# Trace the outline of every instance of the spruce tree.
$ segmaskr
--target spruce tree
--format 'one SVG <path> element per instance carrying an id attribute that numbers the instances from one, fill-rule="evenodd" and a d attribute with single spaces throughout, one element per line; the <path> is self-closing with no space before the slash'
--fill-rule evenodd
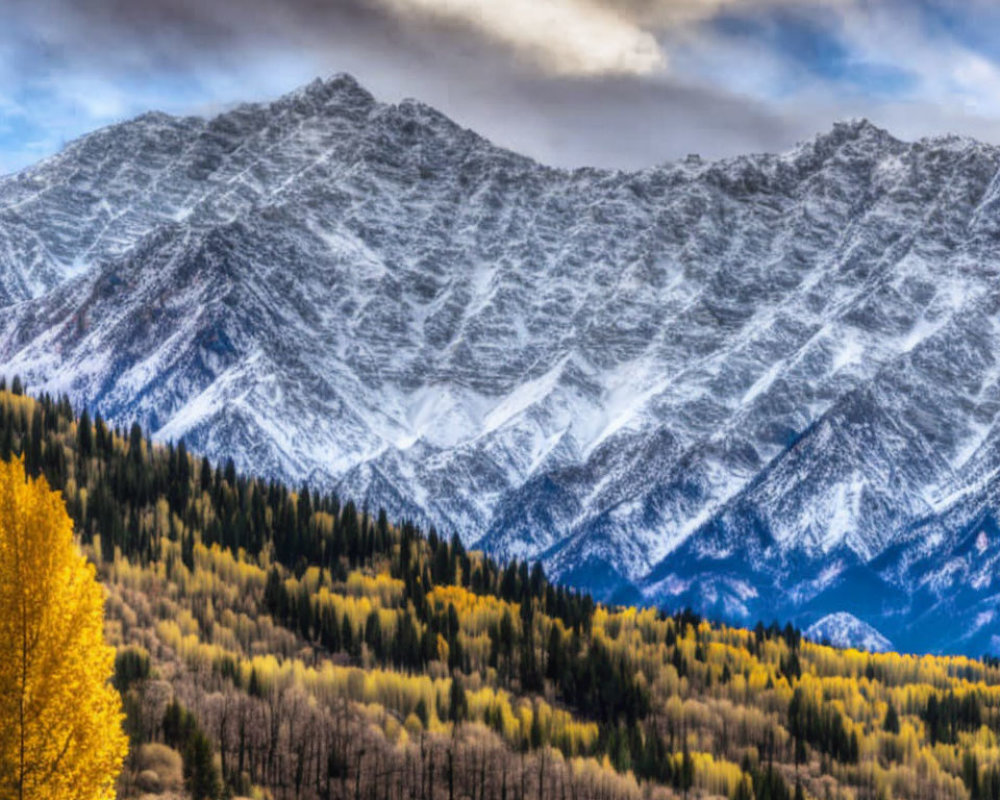
<path id="1" fill-rule="evenodd" d="M 468 710 L 467 697 L 463 686 L 461 677 L 457 671 L 453 675 L 449 692 L 449 707 L 448 714 L 451 721 L 457 723 L 462 721 L 466 718 Z"/>
<path id="2" fill-rule="evenodd" d="M 890 700 L 884 719 L 883 729 L 887 732 L 895 734 L 898 734 L 900 730 L 900 722 L 895 708 Z"/>
<path id="3" fill-rule="evenodd" d="M 211 744 L 202 730 L 196 729 L 188 742 L 184 752 L 184 769 L 187 788 L 193 800 L 216 800 L 220 797 L 222 789 L 219 773 L 214 763 Z"/>

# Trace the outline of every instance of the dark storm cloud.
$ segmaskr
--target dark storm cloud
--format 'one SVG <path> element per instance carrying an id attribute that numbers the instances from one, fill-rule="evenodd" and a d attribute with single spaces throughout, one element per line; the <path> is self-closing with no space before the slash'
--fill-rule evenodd
<path id="1" fill-rule="evenodd" d="M 337 41 L 348 37 L 379 38 L 397 27 L 385 14 L 377 13 L 360 1 L 285 0 L 281 3 L 251 0 L 8 0 L 9 29 L 20 36 L 23 44 L 34 45 L 51 56 L 87 66 L 113 66 L 123 63 L 142 63 L 151 67 L 184 69 L 198 62 L 212 62 L 250 55 L 261 47 L 324 46 L 324 41 Z"/>

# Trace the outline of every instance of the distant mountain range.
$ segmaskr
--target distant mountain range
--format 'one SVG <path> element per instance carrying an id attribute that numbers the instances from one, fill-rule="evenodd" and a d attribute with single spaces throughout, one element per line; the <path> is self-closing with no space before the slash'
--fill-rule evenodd
<path id="1" fill-rule="evenodd" d="M 421 103 L 381 104 L 347 75 L 316 82 L 269 105 L 244 105 L 210 120 L 151 114 L 88 135 L 32 168 L 0 179 L 0 372 L 24 375 L 35 388 L 63 391 L 117 422 L 141 421 L 163 440 L 184 438 L 191 448 L 252 471 L 320 485 L 458 533 L 499 556 L 542 558 L 550 573 L 607 599 L 685 605 L 734 622 L 779 618 L 906 650 L 985 652 L 1000 646 L 1000 149 L 958 137 L 904 143 L 864 121 L 845 123 L 783 155 L 757 155 L 710 163 L 694 157 L 635 173 L 548 168 L 496 147 Z"/>

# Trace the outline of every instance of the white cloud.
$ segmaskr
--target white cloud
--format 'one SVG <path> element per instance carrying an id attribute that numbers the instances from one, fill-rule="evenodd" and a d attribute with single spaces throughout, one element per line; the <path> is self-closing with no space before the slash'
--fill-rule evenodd
<path id="1" fill-rule="evenodd" d="M 0 130 L 0 170 L 29 162 L 36 138 L 47 151 L 87 130 L 153 108 L 175 113 L 213 113 L 235 101 L 268 99 L 318 76 L 348 70 L 383 100 L 418 97 L 499 143 L 553 164 L 640 167 L 697 151 L 708 157 L 763 150 L 781 150 L 845 117 L 867 116 L 905 139 L 951 131 L 1000 140 L 1000 70 L 997 62 L 912 0 L 282 0 L 147 0 L 121 15 L 122 0 L 9 0 L 17 13 L 0 28 L 0 117 L 9 130 Z M 745 27 L 712 25 L 721 14 L 746 21 Z M 970 6 L 990 10 L 995 0 L 966 0 Z M 815 53 L 807 37 L 817 35 Z"/>
<path id="2" fill-rule="evenodd" d="M 610 7 L 616 7 L 641 24 L 665 28 L 689 25 L 706 21 L 725 13 L 742 13 L 756 9 L 785 7 L 802 9 L 817 8 L 842 8 L 858 6 L 858 0 L 602 0 Z"/>
<path id="3" fill-rule="evenodd" d="M 553 74 L 581 76 L 608 75 L 648 75 L 663 71 L 669 58 L 658 37 L 666 31 L 692 27 L 710 20 L 722 13 L 784 6 L 836 8 L 853 6 L 858 0 L 503 0 L 366 0 L 371 4 L 395 16 L 410 20 L 442 22 L 467 26 L 488 39 L 504 45 Z"/>
<path id="4" fill-rule="evenodd" d="M 951 31 L 918 14 L 907 13 L 907 4 L 898 0 L 883 0 L 848 11 L 840 16 L 841 29 L 838 33 L 856 61 L 883 66 L 910 77 L 912 86 L 894 98 L 894 102 L 911 102 L 925 106 L 938 106 L 939 112 L 949 110 L 961 115 L 983 115 L 998 118 L 997 98 L 1000 94 L 1000 69 L 997 64 L 957 38 Z"/>
<path id="5" fill-rule="evenodd" d="M 508 0 L 501 2 L 486 0 L 371 0 L 392 13 L 418 19 L 427 18 L 469 26 L 481 34 L 512 49 L 556 74 L 588 75 L 607 74 L 649 74 L 665 67 L 665 57 L 653 33 L 612 8 L 583 0 Z"/>

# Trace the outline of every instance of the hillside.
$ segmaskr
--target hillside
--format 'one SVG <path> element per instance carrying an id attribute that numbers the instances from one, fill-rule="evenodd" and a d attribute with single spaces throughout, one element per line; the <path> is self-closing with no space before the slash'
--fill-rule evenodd
<path id="1" fill-rule="evenodd" d="M 210 120 L 151 114 L 87 135 L 38 165 L 0 181 L 0 361 L 53 394 L 64 393 L 122 426 L 137 420 L 161 442 L 183 438 L 201 453 L 266 477 L 336 489 L 392 514 L 445 528 L 494 556 L 542 559 L 548 572 L 606 599 L 686 605 L 741 624 L 777 615 L 807 626 L 830 614 L 850 613 L 901 648 L 934 652 L 996 650 L 998 468 L 997 187 L 1000 150 L 971 140 L 944 138 L 907 144 L 863 121 L 842 124 L 785 154 L 748 156 L 712 163 L 693 158 L 633 173 L 548 168 L 494 146 L 419 102 L 380 103 L 348 76 L 337 76 L 265 104 L 239 106 Z"/>
<path id="2" fill-rule="evenodd" d="M 119 650 L 115 682 L 124 695 L 132 754 L 121 785 L 122 796 L 179 791 L 181 774 L 198 797 L 267 792 L 273 798 L 623 798 L 697 796 L 776 798 L 806 797 L 995 798 L 1000 796 L 1000 665 L 994 660 L 870 654 L 806 642 L 792 626 L 742 629 L 710 624 L 692 614 L 609 607 L 549 582 L 540 569 L 519 561 L 503 566 L 463 545 L 336 498 L 238 474 L 233 464 L 215 465 L 176 446 L 153 446 L 138 426 L 116 432 L 99 419 L 76 418 L 68 399 L 26 397 L 20 384 L 0 392 L 0 458 L 23 452 L 26 467 L 62 491 L 86 552 L 96 561 L 108 591 L 108 634 Z"/>

